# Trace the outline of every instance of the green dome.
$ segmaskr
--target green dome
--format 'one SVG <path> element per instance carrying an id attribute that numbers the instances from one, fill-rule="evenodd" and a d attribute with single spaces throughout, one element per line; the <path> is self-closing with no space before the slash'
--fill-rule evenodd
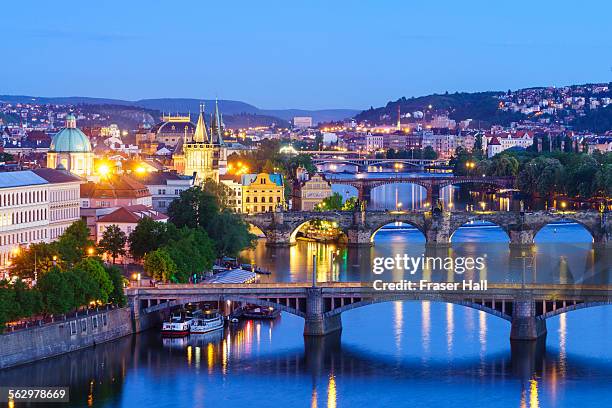
<path id="1" fill-rule="evenodd" d="M 50 151 L 55 152 L 92 152 L 92 146 L 87 136 L 78 128 L 67 127 L 58 132 L 53 138 L 50 145 Z"/>

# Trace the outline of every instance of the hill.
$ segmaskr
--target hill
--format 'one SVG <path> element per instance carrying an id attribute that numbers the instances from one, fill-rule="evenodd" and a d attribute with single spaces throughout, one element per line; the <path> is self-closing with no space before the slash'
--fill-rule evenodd
<path id="1" fill-rule="evenodd" d="M 355 119 L 359 122 L 365 121 L 375 124 L 392 124 L 397 122 L 398 105 L 402 114 L 411 113 L 418 111 L 431 114 L 447 114 L 450 118 L 458 121 L 466 119 L 481 121 L 483 126 L 494 124 L 508 125 L 510 122 L 522 119 L 523 115 L 498 110 L 498 96 L 503 94 L 499 92 L 484 92 L 474 93 L 459 92 L 451 94 L 434 94 L 425 96 L 408 98 L 403 97 L 395 101 L 388 102 L 386 106 L 377 108 L 371 108 L 356 115 Z"/>
<path id="2" fill-rule="evenodd" d="M 204 102 L 209 112 L 213 109 L 215 101 L 190 98 L 168 98 L 144 99 L 133 101 L 117 99 L 98 98 L 74 96 L 70 97 L 43 97 L 20 95 L 0 95 L 0 102 L 13 103 L 64 104 L 109 105 L 116 105 L 133 106 L 162 112 L 181 113 L 198 113 L 200 103 Z M 257 122 L 263 123 L 276 120 L 277 123 L 287 123 L 295 116 L 312 116 L 314 123 L 340 120 L 349 118 L 359 113 L 359 110 L 345 109 L 328 109 L 316 110 L 284 109 L 264 110 L 242 101 L 226 100 L 218 100 L 219 106 L 225 117 L 232 115 L 245 114 L 264 117 L 268 119 L 256 119 Z"/>

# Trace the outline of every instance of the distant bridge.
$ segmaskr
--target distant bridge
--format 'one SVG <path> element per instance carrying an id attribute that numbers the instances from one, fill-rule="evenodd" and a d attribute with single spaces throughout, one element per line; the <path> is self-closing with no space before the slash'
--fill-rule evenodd
<path id="1" fill-rule="evenodd" d="M 313 157 L 312 163 L 319 166 L 326 165 L 352 165 L 357 167 L 359 171 L 366 171 L 369 166 L 393 165 L 397 164 L 402 166 L 406 165 L 414 168 L 423 169 L 426 167 L 433 167 L 448 166 L 450 160 L 444 159 L 424 159 L 420 158 L 390 159 L 364 158 L 358 157 L 330 157 Z"/>
<path id="2" fill-rule="evenodd" d="M 251 215 L 242 215 L 245 221 L 259 228 L 266 236 L 266 244 L 272 246 L 287 246 L 295 244 L 297 234 L 301 227 L 312 220 L 321 220 L 333 222 L 347 235 L 349 245 L 372 245 L 374 236 L 383 226 L 398 222 L 409 224 L 422 232 L 428 245 L 449 245 L 453 234 L 461 226 L 477 221 L 486 221 L 500 226 L 508 236 L 511 244 L 522 245 L 532 245 L 536 234 L 547 224 L 564 220 L 573 221 L 580 224 L 592 235 L 594 244 L 612 244 L 612 216 L 594 211 L 560 212 L 539 211 L 535 212 L 492 212 L 475 212 L 457 211 L 437 213 L 433 211 L 369 211 L 353 211 L 302 212 L 295 211 L 281 212 L 270 212 Z"/>
<path id="3" fill-rule="evenodd" d="M 511 322 L 510 340 L 534 340 L 546 334 L 545 320 L 559 314 L 579 309 L 612 304 L 612 285 L 527 284 L 501 283 L 489 284 L 487 291 L 464 290 L 460 284 L 456 290 L 432 290 L 428 289 L 409 291 L 375 290 L 370 282 L 332 282 L 314 285 L 306 283 L 228 284 L 164 284 L 153 287 L 130 287 L 127 292 L 137 330 L 145 329 L 152 321 L 151 316 L 190 303 L 209 301 L 228 302 L 239 302 L 277 308 L 305 319 L 304 335 L 320 336 L 342 329 L 341 314 L 346 311 L 372 304 L 393 301 L 436 301 L 456 304 L 480 310 Z"/>
<path id="4" fill-rule="evenodd" d="M 429 202 L 433 205 L 438 199 L 442 188 L 452 185 L 471 184 L 490 186 L 497 189 L 508 189 L 514 187 L 514 178 L 510 177 L 459 176 L 448 175 L 438 176 L 414 176 L 403 174 L 389 175 L 382 177 L 357 177 L 351 178 L 327 176 L 327 180 L 333 184 L 340 184 L 353 186 L 357 189 L 359 201 L 370 202 L 371 190 L 382 185 L 397 184 L 413 184 L 418 185 L 426 189 Z"/>

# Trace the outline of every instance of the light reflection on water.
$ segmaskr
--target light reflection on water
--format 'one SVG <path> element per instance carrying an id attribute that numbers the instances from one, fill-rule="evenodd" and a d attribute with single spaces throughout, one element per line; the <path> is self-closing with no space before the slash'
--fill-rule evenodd
<path id="1" fill-rule="evenodd" d="M 71 354 L 0 372 L 0 385 L 48 385 L 51 377 L 58 385 L 71 385 L 71 406 L 117 407 L 142 406 L 234 406 L 267 407 L 271 405 L 325 407 L 378 406 L 464 406 L 479 407 L 502 406 L 609 406 L 608 388 L 612 380 L 612 353 L 609 340 L 612 336 L 612 306 L 579 310 L 549 319 L 546 350 L 535 344 L 509 345 L 509 322 L 479 311 L 457 305 L 434 302 L 390 302 L 344 312 L 342 337 L 329 336 L 324 339 L 303 339 L 303 319 L 286 314 L 273 321 L 247 321 L 218 332 L 181 339 L 161 339 L 157 332 L 152 331 Z M 375 247 L 364 250 L 343 250 L 333 264 L 330 254 L 337 247 L 302 242 L 289 249 L 269 249 L 261 243 L 248 256 L 253 256 L 259 265 L 275 272 L 261 280 L 308 281 L 313 252 L 318 255 L 319 280 L 366 280 L 371 274 L 372 256 L 386 256 L 398 252 L 419 255 L 427 250 L 419 232 L 380 231 Z M 543 230 L 537 238 L 538 248 L 535 261 L 529 268 L 529 277 L 537 281 L 580 282 L 602 281 L 601 272 L 610 268 L 605 252 L 592 248 L 588 242 L 572 243 L 585 232 L 575 225 L 554 226 L 558 231 Z M 487 254 L 487 270 L 477 276 L 504 281 L 518 278 L 524 261 L 514 258 L 502 231 L 488 228 L 463 228 L 455 235 L 452 246 L 441 253 L 454 255 Z M 449 279 L 448 273 L 428 269 L 422 276 L 443 280 Z M 571 237 L 572 241 L 561 242 L 557 237 Z M 544 243 L 557 238 L 556 245 Z"/>

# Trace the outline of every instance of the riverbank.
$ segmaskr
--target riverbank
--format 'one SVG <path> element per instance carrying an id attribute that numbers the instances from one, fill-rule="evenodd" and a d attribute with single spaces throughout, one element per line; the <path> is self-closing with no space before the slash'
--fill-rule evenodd
<path id="1" fill-rule="evenodd" d="M 36 361 L 90 347 L 133 334 L 133 327 L 130 307 L 102 311 L 52 323 L 0 335 L 0 369 L 11 367 Z"/>

